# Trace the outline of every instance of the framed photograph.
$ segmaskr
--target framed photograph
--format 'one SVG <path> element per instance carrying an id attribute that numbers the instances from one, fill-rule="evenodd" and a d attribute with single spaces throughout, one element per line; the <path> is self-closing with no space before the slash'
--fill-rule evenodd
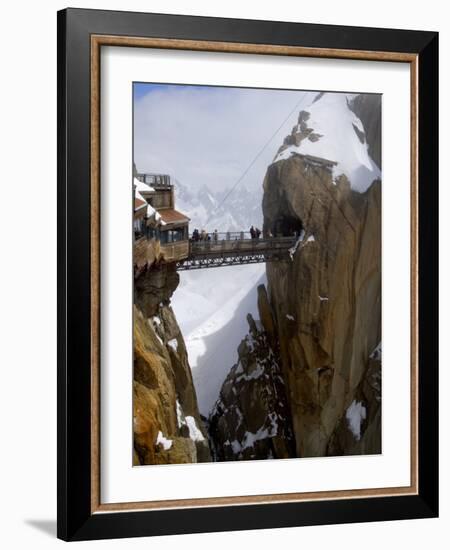
<path id="1" fill-rule="evenodd" d="M 58 537 L 76 540 L 434 517 L 438 515 L 438 280 L 438 34 L 431 32 L 89 10 L 69 9 L 58 12 L 58 300 Z"/>

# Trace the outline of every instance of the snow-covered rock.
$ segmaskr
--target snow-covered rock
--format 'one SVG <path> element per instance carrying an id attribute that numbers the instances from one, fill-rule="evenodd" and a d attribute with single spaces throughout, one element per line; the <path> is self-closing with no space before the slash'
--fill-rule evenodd
<path id="1" fill-rule="evenodd" d="M 164 450 L 170 450 L 172 446 L 173 442 L 172 440 L 166 438 L 161 431 L 159 431 L 157 437 L 156 441 L 156 445 L 161 445 Z"/>
<path id="2" fill-rule="evenodd" d="M 300 154 L 308 156 L 312 159 L 316 158 L 318 162 L 322 159 L 333 162 L 332 169 L 334 182 L 342 175 L 346 176 L 353 190 L 360 192 L 365 192 L 375 179 L 380 178 L 381 173 L 379 168 L 369 154 L 369 145 L 366 139 L 364 126 L 351 108 L 352 95 L 341 93 L 324 93 L 318 100 L 314 100 L 310 105 L 300 112 L 298 122 L 275 157 L 275 162 L 289 158 L 293 154 Z"/>
<path id="3" fill-rule="evenodd" d="M 168 347 L 172 349 L 173 352 L 177 353 L 178 351 L 178 342 L 176 338 L 171 338 L 167 343 Z"/>
<path id="4" fill-rule="evenodd" d="M 219 461 L 230 460 L 243 460 L 277 458 L 287 458 L 295 455 L 289 408 L 286 397 L 286 392 L 279 364 L 279 358 L 277 350 L 271 347 L 268 333 L 262 323 L 256 322 L 251 315 L 247 316 L 249 331 L 238 347 L 239 356 L 236 364 L 232 367 L 221 388 L 219 396 L 209 418 L 208 428 L 215 460 Z"/>

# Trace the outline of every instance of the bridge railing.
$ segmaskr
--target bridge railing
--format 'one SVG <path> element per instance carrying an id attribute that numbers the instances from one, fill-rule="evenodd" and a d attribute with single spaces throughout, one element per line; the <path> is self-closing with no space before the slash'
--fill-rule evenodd
<path id="1" fill-rule="evenodd" d="M 253 237 L 249 231 L 241 231 L 239 232 L 219 232 L 199 233 L 197 239 L 192 232 L 189 237 L 192 242 L 197 243 L 228 241 L 233 241 L 250 240 L 255 241 L 262 240 L 285 239 L 292 239 L 297 237 L 296 233 L 291 236 L 270 236 L 260 233 L 259 237 Z"/>
<path id="2" fill-rule="evenodd" d="M 225 239 L 194 241 L 190 241 L 190 254 L 195 256 L 201 254 L 234 253 L 255 253 L 278 249 L 278 250 L 289 249 L 294 243 L 297 237 L 293 236 L 291 237 L 245 238 Z"/>
<path id="3" fill-rule="evenodd" d="M 213 232 L 205 233 L 199 232 L 197 240 L 196 241 L 194 233 L 190 233 L 190 238 L 193 242 L 218 241 L 243 240 L 252 238 L 250 232 L 246 231 L 240 231 L 238 232 Z"/>

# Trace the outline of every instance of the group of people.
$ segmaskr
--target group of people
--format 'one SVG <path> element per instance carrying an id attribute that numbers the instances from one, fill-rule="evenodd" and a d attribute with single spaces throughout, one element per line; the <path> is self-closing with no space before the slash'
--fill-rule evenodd
<path id="1" fill-rule="evenodd" d="M 211 233 L 207 233 L 205 229 L 202 229 L 200 232 L 196 227 L 193 231 L 191 238 L 193 242 L 197 242 L 206 241 L 206 242 L 211 241 L 217 242 L 219 238 L 219 234 L 217 228 Z M 260 229 L 252 225 L 249 231 L 252 239 L 259 239 L 262 233 Z M 230 240 L 230 234 L 232 238 L 237 240 L 239 237 L 236 237 L 237 233 L 227 233 L 226 240 Z M 241 232 L 240 235 L 240 239 L 244 239 L 244 232 Z"/>
<path id="2" fill-rule="evenodd" d="M 218 232 L 216 228 L 212 234 L 208 233 L 203 228 L 200 232 L 197 228 L 193 231 L 192 235 L 192 239 L 194 242 L 203 241 L 211 241 L 212 238 L 215 241 L 219 240 L 218 239 Z"/>
<path id="3" fill-rule="evenodd" d="M 260 235 L 261 235 L 261 231 L 260 229 L 256 227 L 256 228 L 252 225 L 250 228 L 250 234 L 252 239 L 259 239 Z"/>

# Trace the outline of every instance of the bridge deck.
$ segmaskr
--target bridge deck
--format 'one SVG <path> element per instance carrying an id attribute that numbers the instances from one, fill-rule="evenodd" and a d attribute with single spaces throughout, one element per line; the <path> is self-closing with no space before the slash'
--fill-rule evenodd
<path id="1" fill-rule="evenodd" d="M 242 238 L 217 240 L 195 241 L 190 242 L 188 257 L 177 262 L 177 270 L 201 269 L 225 266 L 274 261 L 281 261 L 289 259 L 289 249 L 295 245 L 296 236 L 288 237 L 255 238 L 251 239 Z"/>

